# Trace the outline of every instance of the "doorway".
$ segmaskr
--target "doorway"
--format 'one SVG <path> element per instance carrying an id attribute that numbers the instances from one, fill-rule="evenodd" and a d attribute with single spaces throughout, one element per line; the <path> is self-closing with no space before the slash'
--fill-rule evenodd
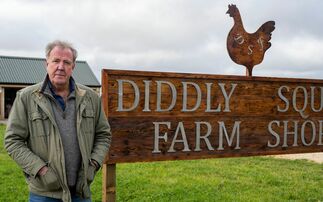
<path id="1" fill-rule="evenodd" d="M 21 89 L 22 88 L 5 88 L 5 119 L 7 119 L 9 115 L 10 111 L 16 96 L 17 91 Z"/>

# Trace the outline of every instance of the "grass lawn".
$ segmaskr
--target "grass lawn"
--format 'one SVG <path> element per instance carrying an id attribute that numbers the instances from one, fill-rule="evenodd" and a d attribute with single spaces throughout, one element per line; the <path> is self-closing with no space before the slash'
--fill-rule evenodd
<path id="1" fill-rule="evenodd" d="M 217 159 L 182 161 L 170 161 L 147 163 L 117 164 L 117 201 L 176 201 L 233 201 L 237 202 L 254 201 L 264 202 L 295 201 L 323 201 L 323 164 L 319 164 L 302 160 L 293 160 L 295 161 L 266 157 L 248 157 L 244 158 L 233 158 Z M 3 147 L 4 125 L 0 125 L 0 201 L 12 202 L 19 201 L 27 201 L 28 190 L 21 171 L 6 153 Z M 93 185 L 92 184 L 93 201 L 101 201 L 101 195 L 102 191 L 101 184 L 101 172 L 99 172 Z"/>

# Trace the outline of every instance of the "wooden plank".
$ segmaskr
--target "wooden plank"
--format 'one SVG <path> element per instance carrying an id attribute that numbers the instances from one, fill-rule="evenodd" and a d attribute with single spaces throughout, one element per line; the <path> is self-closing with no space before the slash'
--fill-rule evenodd
<path id="1" fill-rule="evenodd" d="M 112 129 L 113 139 L 109 154 L 106 159 L 107 163 L 168 160 L 261 155 L 292 153 L 318 152 L 323 151 L 323 100 L 323 80 L 258 77 L 250 77 L 176 73 L 103 70 L 102 75 L 103 100 L 105 111 Z"/>
<path id="2" fill-rule="evenodd" d="M 114 164 L 105 164 L 104 163 L 102 172 L 103 181 L 102 185 L 103 187 L 102 202 L 115 202 L 116 200 L 116 165 Z"/>

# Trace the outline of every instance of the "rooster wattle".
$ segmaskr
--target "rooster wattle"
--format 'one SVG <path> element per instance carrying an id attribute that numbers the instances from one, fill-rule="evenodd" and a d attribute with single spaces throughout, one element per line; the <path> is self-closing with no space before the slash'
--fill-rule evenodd
<path id="1" fill-rule="evenodd" d="M 269 49 L 271 45 L 270 41 L 272 32 L 275 28 L 275 21 L 269 21 L 263 24 L 256 32 L 251 34 L 246 32 L 243 26 L 242 20 L 238 9 L 236 5 L 230 4 L 227 12 L 234 20 L 234 24 L 228 35 L 227 40 L 227 48 L 229 55 L 234 62 L 238 64 L 243 65 L 247 68 L 247 76 L 252 76 L 252 70 L 254 66 L 262 62 L 265 53 L 267 49 Z"/>

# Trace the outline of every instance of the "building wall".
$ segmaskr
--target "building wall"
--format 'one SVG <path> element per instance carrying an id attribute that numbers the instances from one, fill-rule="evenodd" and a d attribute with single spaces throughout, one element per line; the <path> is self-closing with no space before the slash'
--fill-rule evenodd
<path id="1" fill-rule="evenodd" d="M 8 104 L 7 102 L 7 106 L 6 105 L 6 99 L 8 101 L 8 97 L 7 98 L 6 95 L 6 91 L 9 92 L 7 95 L 9 97 L 10 91 L 10 90 L 14 91 L 14 96 L 16 91 L 22 88 L 27 87 L 26 85 L 0 85 L 0 120 L 3 120 L 7 118 L 6 116 L 8 113 L 11 107 Z M 100 88 L 92 88 L 99 96 L 100 93 Z"/>
<path id="2" fill-rule="evenodd" d="M 4 112 L 5 114 L 4 109 L 5 109 L 4 104 L 5 100 L 4 99 L 4 95 L 5 91 L 4 93 L 4 87 L 3 89 L 0 85 L 0 120 L 3 120 L 4 118 Z"/>

